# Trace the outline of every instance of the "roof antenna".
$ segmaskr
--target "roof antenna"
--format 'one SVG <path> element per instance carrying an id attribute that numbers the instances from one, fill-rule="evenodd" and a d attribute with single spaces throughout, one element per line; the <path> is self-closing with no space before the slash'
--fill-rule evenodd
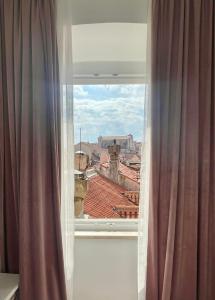
<path id="1" fill-rule="evenodd" d="M 79 151 L 80 149 L 79 158 L 79 170 L 80 172 L 80 167 L 81 153 L 81 127 L 80 129 L 80 143 L 79 144 L 80 146 Z"/>

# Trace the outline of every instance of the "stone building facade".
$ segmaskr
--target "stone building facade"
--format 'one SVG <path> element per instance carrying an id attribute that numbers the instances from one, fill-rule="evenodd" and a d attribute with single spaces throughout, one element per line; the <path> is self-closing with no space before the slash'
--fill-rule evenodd
<path id="1" fill-rule="evenodd" d="M 132 134 L 130 134 L 126 136 L 100 136 L 98 139 L 98 144 L 101 148 L 106 149 L 108 149 L 108 147 L 113 145 L 115 140 L 117 142 L 115 143 L 121 147 L 121 151 L 130 152 L 135 151 L 135 145 Z"/>

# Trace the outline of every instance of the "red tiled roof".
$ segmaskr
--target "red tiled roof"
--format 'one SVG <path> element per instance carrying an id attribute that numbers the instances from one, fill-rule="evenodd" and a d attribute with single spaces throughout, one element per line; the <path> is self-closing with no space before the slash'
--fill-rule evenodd
<path id="1" fill-rule="evenodd" d="M 116 207 L 116 211 L 119 213 L 122 218 L 136 218 L 138 217 L 138 213 L 139 211 L 138 206 L 134 205 L 130 206 L 121 205 L 117 205 Z"/>
<path id="2" fill-rule="evenodd" d="M 139 162 L 139 163 L 141 162 L 141 158 L 140 155 L 139 155 L 135 153 L 136 154 L 128 153 L 124 153 L 120 154 L 121 161 L 122 160 L 132 162 Z"/>
<path id="3" fill-rule="evenodd" d="M 124 194 L 129 200 L 130 201 L 133 203 L 137 206 L 139 206 L 139 202 L 140 192 L 138 191 L 126 191 Z"/>
<path id="4" fill-rule="evenodd" d="M 100 175 L 95 176 L 90 178 L 89 181 L 88 189 L 84 204 L 84 213 L 89 215 L 95 218 L 120 218 L 120 214 L 115 209 L 116 206 L 123 206 L 129 207 L 129 206 L 133 207 L 135 205 L 129 201 L 127 197 L 122 194 L 126 192 L 126 189 L 114 183 L 110 180 Z"/>
<path id="5" fill-rule="evenodd" d="M 123 164 L 121 163 L 119 163 L 119 172 L 123 175 L 134 181 L 139 182 L 138 172 L 135 170 L 131 169 Z"/>
<path id="6" fill-rule="evenodd" d="M 137 171 L 126 166 L 120 162 L 119 165 L 119 173 L 136 182 L 139 182 L 138 172 Z M 106 163 L 101 163 L 100 165 L 105 168 L 109 168 L 109 162 L 104 162 Z"/>

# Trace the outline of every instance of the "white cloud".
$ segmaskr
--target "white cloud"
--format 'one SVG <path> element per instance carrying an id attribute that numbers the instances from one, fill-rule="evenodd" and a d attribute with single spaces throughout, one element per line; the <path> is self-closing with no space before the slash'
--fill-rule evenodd
<path id="1" fill-rule="evenodd" d="M 130 98 L 129 100 L 126 98 L 115 98 L 107 99 L 102 101 L 98 101 L 90 99 L 75 99 L 74 104 L 75 129 L 82 128 L 83 132 L 83 138 L 86 140 L 90 140 L 95 139 L 100 135 L 109 135 L 126 134 L 131 133 L 138 136 L 138 140 L 142 135 L 143 121 L 143 109 L 144 99 L 139 97 L 134 98 Z"/>
<path id="2" fill-rule="evenodd" d="M 74 116 L 75 138 L 76 142 L 79 141 L 79 128 L 82 128 L 82 132 L 83 140 L 88 141 L 95 141 L 99 135 L 118 135 L 132 133 L 136 139 L 141 140 L 143 133 L 143 128 L 145 88 L 143 85 L 98 85 L 92 86 L 75 86 L 74 97 Z"/>
<path id="3" fill-rule="evenodd" d="M 74 91 L 73 92 L 76 97 L 87 97 L 88 95 L 88 91 L 85 90 L 83 86 L 79 85 L 75 85 L 74 87 Z"/>

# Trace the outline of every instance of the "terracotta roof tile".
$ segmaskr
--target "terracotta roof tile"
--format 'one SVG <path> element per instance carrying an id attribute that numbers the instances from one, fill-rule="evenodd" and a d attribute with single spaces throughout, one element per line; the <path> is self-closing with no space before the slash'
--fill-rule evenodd
<path id="1" fill-rule="evenodd" d="M 95 218 L 120 218 L 119 212 L 114 208 L 117 206 L 125 206 L 127 207 L 132 206 L 133 208 L 134 204 L 129 201 L 127 197 L 122 194 L 127 191 L 126 189 L 114 183 L 110 180 L 100 175 L 97 175 L 89 179 L 89 184 L 84 206 L 84 213 L 89 215 Z"/>
<path id="2" fill-rule="evenodd" d="M 116 211 L 120 214 L 121 217 L 128 218 L 137 218 L 138 216 L 139 211 L 138 206 L 134 205 L 130 206 L 121 205 L 117 205 L 116 207 Z"/>
<path id="3" fill-rule="evenodd" d="M 136 182 L 139 182 L 139 173 L 137 171 L 126 166 L 120 162 L 119 165 L 119 173 L 123 174 L 122 175 L 127 177 L 132 180 Z M 109 162 L 103 162 L 105 163 L 101 163 L 100 165 L 105 168 L 109 168 Z"/>
<path id="4" fill-rule="evenodd" d="M 131 169 L 123 164 L 121 163 L 119 163 L 119 172 L 123 175 L 134 181 L 139 182 L 138 172 L 135 170 Z"/>

